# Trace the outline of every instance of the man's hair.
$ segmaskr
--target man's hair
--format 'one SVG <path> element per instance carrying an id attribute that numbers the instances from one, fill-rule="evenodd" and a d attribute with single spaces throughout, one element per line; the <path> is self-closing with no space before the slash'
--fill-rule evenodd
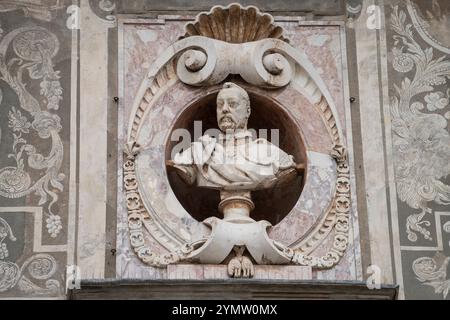
<path id="1" fill-rule="evenodd" d="M 250 101 L 248 93 L 243 88 L 239 86 L 234 83 L 230 82 L 225 82 L 221 90 L 228 89 L 233 89 L 233 88 L 238 90 L 240 96 L 245 102 L 248 108 L 250 108 Z"/>

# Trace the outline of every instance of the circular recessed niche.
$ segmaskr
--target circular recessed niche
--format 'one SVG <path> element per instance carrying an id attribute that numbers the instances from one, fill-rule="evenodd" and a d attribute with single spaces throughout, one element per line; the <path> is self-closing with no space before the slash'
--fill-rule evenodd
<path id="1" fill-rule="evenodd" d="M 261 129 L 267 129 L 267 139 L 272 142 L 271 129 L 279 129 L 279 147 L 288 154 L 293 155 L 296 163 L 306 163 L 306 154 L 305 147 L 295 122 L 281 106 L 269 98 L 252 92 L 247 89 L 251 103 L 251 113 L 248 124 L 248 129 L 255 129 L 257 133 Z M 250 216 L 257 221 L 266 220 L 274 225 L 281 221 L 292 209 L 299 199 L 303 187 L 304 177 L 300 176 L 280 187 L 251 192 L 252 199 L 256 208 L 251 212 Z M 173 169 L 168 169 L 167 175 L 171 187 L 175 195 L 181 204 L 196 220 L 201 221 L 212 216 L 223 218 L 218 209 L 220 200 L 220 191 L 187 185 Z M 171 141 L 173 131 L 181 128 L 186 129 L 190 132 L 190 136 L 194 138 L 194 121 L 202 121 L 202 131 L 200 135 L 204 134 L 206 130 L 213 128 L 218 130 L 216 114 L 216 97 L 219 90 L 208 94 L 185 108 L 172 127 L 166 146 L 166 160 L 171 159 L 171 151 L 182 140 Z"/>

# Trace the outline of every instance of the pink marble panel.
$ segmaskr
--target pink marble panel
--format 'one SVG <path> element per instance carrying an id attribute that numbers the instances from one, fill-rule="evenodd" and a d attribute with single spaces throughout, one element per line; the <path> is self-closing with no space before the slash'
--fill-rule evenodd
<path id="1" fill-rule="evenodd" d="M 280 23 L 285 29 L 291 45 L 304 52 L 310 61 L 318 72 L 325 83 L 335 103 L 343 131 L 345 131 L 345 109 L 344 98 L 343 75 L 342 50 L 340 31 L 340 26 L 317 26 L 295 25 L 286 21 L 285 23 Z"/>
<path id="2" fill-rule="evenodd" d="M 326 213 L 332 202 L 334 194 L 335 188 L 334 184 L 337 177 L 335 161 L 330 157 L 323 154 L 319 154 L 308 152 L 308 169 L 306 183 L 298 201 L 295 206 L 287 216 L 279 223 L 269 230 L 269 236 L 274 239 L 289 245 L 300 242 L 298 241 L 310 232 Z"/>

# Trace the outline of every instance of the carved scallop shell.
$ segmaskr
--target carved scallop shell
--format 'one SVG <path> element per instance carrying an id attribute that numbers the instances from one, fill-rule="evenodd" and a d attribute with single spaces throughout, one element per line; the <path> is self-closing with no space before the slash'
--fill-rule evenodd
<path id="1" fill-rule="evenodd" d="M 240 4 L 234 3 L 226 7 L 222 6 L 213 6 L 209 12 L 203 12 L 199 14 L 194 22 L 187 23 L 185 27 L 186 33 L 183 38 L 191 36 L 203 36 L 232 43 L 241 43 L 255 41 L 267 38 L 274 38 L 289 42 L 287 38 L 283 37 L 283 28 L 274 24 L 274 17 L 266 13 L 261 13 L 258 8 L 252 6 L 242 7 Z"/>

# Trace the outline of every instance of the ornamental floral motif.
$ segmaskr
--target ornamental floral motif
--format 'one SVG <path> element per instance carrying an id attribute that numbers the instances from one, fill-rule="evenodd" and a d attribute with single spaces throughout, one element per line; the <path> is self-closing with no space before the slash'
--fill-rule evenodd
<path id="1" fill-rule="evenodd" d="M 430 221 L 424 219 L 426 215 L 430 215 L 434 211 L 428 206 L 430 202 L 446 205 L 450 203 L 450 186 L 440 181 L 450 174 L 450 135 L 447 130 L 448 122 L 446 118 L 439 113 L 423 113 L 425 103 L 428 111 L 437 111 L 448 105 L 448 97 L 444 97 L 443 93 L 435 90 L 435 86 L 446 84 L 450 76 L 450 60 L 445 60 L 445 56 L 435 57 L 432 48 L 422 49 L 415 39 L 412 30 L 412 24 L 406 22 L 406 13 L 394 5 L 391 17 L 391 26 L 395 33 L 393 55 L 398 57 L 402 55 L 402 67 L 409 66 L 409 59 L 414 63 L 415 71 L 412 78 L 404 77 L 401 83 L 395 85 L 396 93 L 392 98 L 391 103 L 394 156 L 395 175 L 399 199 L 411 207 L 421 211 L 412 213 L 406 218 L 406 230 L 409 240 L 413 242 L 417 241 L 419 235 L 428 240 L 432 240 L 431 234 L 428 229 L 431 225 Z M 404 73 L 407 68 L 399 68 L 396 64 L 396 70 Z"/>
<path id="2" fill-rule="evenodd" d="M 16 280 L 20 271 L 18 265 L 14 263 L 10 262 L 6 262 L 0 261 L 0 292 L 4 292 L 11 288 L 15 286 L 16 282 Z"/>
<path id="3" fill-rule="evenodd" d="M 48 33 L 48 31 L 43 29 L 36 29 L 34 30 L 29 30 L 22 32 L 16 36 L 13 40 L 13 47 L 14 51 L 21 59 L 33 61 L 38 62 L 42 61 L 43 56 L 47 55 L 51 58 L 56 54 L 59 49 L 59 42 L 55 35 Z"/>
<path id="4" fill-rule="evenodd" d="M 408 54 L 403 53 L 402 49 L 395 48 L 394 47 L 392 51 L 393 55 L 393 67 L 396 71 L 404 73 L 406 73 L 412 70 L 414 66 L 414 62 L 410 57 Z"/>
<path id="5" fill-rule="evenodd" d="M 20 106 L 13 107 L 9 113 L 9 127 L 12 132 L 13 139 L 12 153 L 6 156 L 15 160 L 15 166 L 0 168 L 0 196 L 14 199 L 21 198 L 30 194 L 35 194 L 40 197 L 38 205 L 46 205 L 48 214 L 51 218 L 47 223 L 50 236 L 55 237 L 59 234 L 62 226 L 61 222 L 53 212 L 53 208 L 65 186 L 61 183 L 66 176 L 60 172 L 63 158 L 63 144 L 59 134 L 62 129 L 60 117 L 49 110 L 59 110 L 59 105 L 62 99 L 63 90 L 60 83 L 59 71 L 54 70 L 52 59 L 59 52 L 59 41 L 55 35 L 43 27 L 23 27 L 12 31 L 3 37 L 0 42 L 0 51 L 5 52 L 9 50 L 17 55 L 7 60 L 5 56 L 0 55 L 0 78 L 16 93 Z M 34 145 L 27 142 L 27 140 L 36 141 L 27 137 L 32 134 L 51 141 L 51 148 L 47 155 L 41 154 Z M 44 106 L 26 89 L 26 85 L 21 81 L 27 77 L 32 80 L 40 80 L 40 93 L 43 98 Z M 37 180 L 33 181 L 29 173 L 30 168 L 41 172 Z M 25 113 L 33 117 L 29 122 Z"/>
<path id="6" fill-rule="evenodd" d="M 35 259 L 29 263 L 28 267 L 28 271 L 35 279 L 42 280 L 52 276 L 55 273 L 56 269 L 56 261 L 52 258 L 46 256 L 42 256 L 38 259 Z"/>
<path id="7" fill-rule="evenodd" d="M 40 94 L 46 97 L 48 102 L 47 107 L 47 109 L 52 110 L 50 109 L 57 110 L 59 109 L 59 103 L 62 99 L 63 90 L 62 88 L 59 80 L 45 80 L 41 82 L 40 87 L 41 87 Z M 59 77 L 56 78 L 59 79 Z"/>
<path id="8" fill-rule="evenodd" d="M 14 107 L 12 107 L 12 109 L 9 113 L 9 126 L 14 132 L 29 133 L 29 129 L 31 126 L 31 124 L 25 116 L 22 116 L 21 112 Z"/>
<path id="9" fill-rule="evenodd" d="M 3 241 L 8 237 L 12 241 L 16 241 L 11 228 L 4 219 L 0 218 L 0 293 L 5 292 L 15 287 L 27 294 L 44 295 L 52 295 L 56 296 L 61 294 L 61 286 L 59 280 L 51 279 L 57 271 L 58 265 L 55 259 L 51 256 L 47 254 L 37 254 L 32 256 L 25 261 L 22 266 L 10 261 L 2 261 L 9 257 L 6 245 Z M 32 280 L 45 281 L 45 287 L 37 286 Z"/>
<path id="10" fill-rule="evenodd" d="M 57 215 L 49 215 L 47 219 L 46 220 L 46 227 L 48 231 L 48 232 L 52 238 L 56 238 L 60 232 L 62 228 L 62 224 L 61 217 Z"/>
<path id="11" fill-rule="evenodd" d="M 57 269 L 57 265 L 56 261 L 52 256 L 45 254 L 36 254 L 25 261 L 25 263 L 20 267 L 17 263 L 0 261 L 0 293 L 5 292 L 15 287 L 27 294 L 41 295 L 46 296 L 50 295 L 55 296 L 61 294 L 61 285 L 59 281 L 51 278 L 55 273 Z M 45 287 L 38 286 L 32 280 L 45 281 Z M 26 271 L 31 276 L 25 276 Z"/>
<path id="12" fill-rule="evenodd" d="M 430 286 L 434 288 L 436 294 L 442 294 L 445 300 L 450 290 L 450 280 L 446 280 L 447 274 L 447 266 L 450 261 L 450 257 L 446 257 L 441 253 L 437 253 L 434 258 L 427 257 L 423 257 L 419 258 L 414 261 L 412 266 L 413 270 L 419 281 L 426 285 Z"/>
<path id="13" fill-rule="evenodd" d="M 0 260 L 4 260 L 5 258 L 9 257 L 9 253 L 6 243 L 2 243 L 0 247 Z"/>
<path id="14" fill-rule="evenodd" d="M 445 108 L 449 103 L 449 97 L 444 95 L 444 93 L 440 92 L 432 92 L 428 94 L 427 94 L 424 99 L 427 104 L 427 109 L 430 111 L 434 111 Z M 450 90 L 446 91 L 449 92 Z"/>
<path id="15" fill-rule="evenodd" d="M 31 179 L 28 173 L 19 168 L 13 168 L 9 167 L 7 168 L 3 168 L 0 172 L 0 190 L 3 190 L 8 193 L 13 194 L 25 192 L 29 187 L 31 183 Z"/>
<path id="16" fill-rule="evenodd" d="M 52 132 L 58 133 L 62 128 L 60 122 L 60 118 L 58 115 L 49 113 L 49 112 L 44 111 L 39 113 L 35 116 L 35 120 L 33 121 L 32 126 L 38 133 L 41 138 L 46 139 L 50 137 Z"/>

